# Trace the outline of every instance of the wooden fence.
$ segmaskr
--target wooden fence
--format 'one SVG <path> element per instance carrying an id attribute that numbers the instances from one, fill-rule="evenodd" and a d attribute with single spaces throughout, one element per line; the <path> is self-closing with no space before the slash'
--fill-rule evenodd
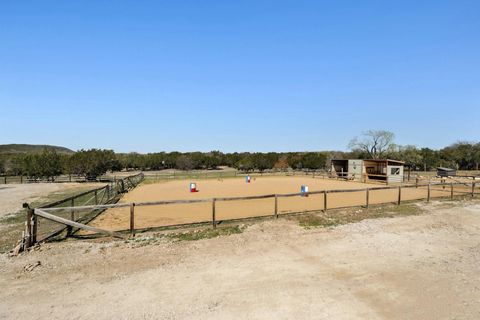
<path id="1" fill-rule="evenodd" d="M 121 195 L 136 187 L 144 178 L 143 172 L 135 175 L 126 177 L 112 181 L 101 187 L 86 191 L 42 206 L 38 208 L 32 208 L 27 204 L 23 204 L 27 211 L 26 227 L 20 245 L 24 249 L 30 247 L 36 243 L 56 239 L 60 236 L 68 237 L 74 234 L 74 228 L 84 229 L 93 229 L 86 225 L 106 209 L 94 208 L 90 210 L 80 209 L 87 207 L 91 204 L 94 206 L 100 206 L 110 204 L 114 204 L 119 200 Z M 52 210 L 61 208 L 63 215 L 49 215 L 35 214 L 46 210 Z M 78 210 L 83 210 L 80 215 Z"/>
<path id="2" fill-rule="evenodd" d="M 37 221 L 39 217 L 62 225 L 63 229 L 68 228 L 72 229 L 77 228 L 113 237 L 125 238 L 124 231 L 128 232 L 132 238 L 138 230 L 135 227 L 135 208 L 143 206 L 154 206 L 176 204 L 211 203 L 211 224 L 213 228 L 216 228 L 218 221 L 216 215 L 216 204 L 219 202 L 238 201 L 262 199 L 273 199 L 272 210 L 269 215 L 278 219 L 279 213 L 279 206 L 278 199 L 283 198 L 304 196 L 307 194 L 301 193 L 291 193 L 287 194 L 271 194 L 242 197 L 223 197 L 199 199 L 181 200 L 171 200 L 147 202 L 135 203 L 111 203 L 64 207 L 45 207 L 32 209 L 28 210 L 25 247 L 27 248 L 37 242 L 48 240 L 49 236 L 41 240 L 37 239 L 38 235 Z M 442 191 L 442 195 L 446 192 L 449 194 L 441 197 L 449 197 L 453 199 L 455 195 L 465 195 L 472 197 L 478 192 L 475 182 L 469 183 L 461 183 L 457 182 L 443 183 L 437 183 L 397 186 L 390 186 L 354 189 L 330 190 L 313 191 L 308 193 L 308 195 L 323 195 L 323 201 L 319 202 L 317 210 L 325 212 L 331 209 L 329 205 L 329 195 L 338 194 L 344 194 L 357 192 L 363 192 L 365 196 L 363 203 L 343 206 L 342 208 L 360 206 L 368 209 L 372 205 L 370 198 L 372 192 L 382 190 L 397 190 L 397 196 L 394 203 L 398 205 L 407 200 L 402 199 L 402 190 L 413 188 L 420 188 L 425 187 L 427 192 L 426 197 L 426 201 L 431 201 L 432 190 Z M 90 212 L 96 211 L 101 212 L 110 208 L 129 208 L 130 228 L 117 232 L 105 230 L 87 225 L 87 222 L 74 219 L 73 213 L 71 219 L 54 214 L 62 211 L 73 212 L 80 210 L 86 210 Z M 460 186 L 461 190 L 454 191 L 454 186 Z M 388 201 L 381 204 L 391 203 Z"/>

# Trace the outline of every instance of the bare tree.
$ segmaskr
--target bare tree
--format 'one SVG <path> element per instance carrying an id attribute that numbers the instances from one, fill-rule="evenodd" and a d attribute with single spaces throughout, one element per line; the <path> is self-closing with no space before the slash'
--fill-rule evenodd
<path id="1" fill-rule="evenodd" d="M 365 132 L 364 131 L 361 137 L 356 137 L 349 142 L 348 147 L 353 151 L 361 151 L 367 153 L 372 159 L 376 159 L 381 158 L 386 151 L 393 145 L 393 141 L 395 136 L 393 132 L 382 130 L 369 130 Z"/>

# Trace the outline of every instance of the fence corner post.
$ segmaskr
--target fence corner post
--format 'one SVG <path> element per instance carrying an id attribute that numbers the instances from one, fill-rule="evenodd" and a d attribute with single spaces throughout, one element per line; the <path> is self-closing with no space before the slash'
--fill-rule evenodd
<path id="1" fill-rule="evenodd" d="M 34 213 L 34 209 L 31 209 L 28 205 L 27 210 L 26 225 L 25 244 L 25 250 L 32 246 L 32 220 Z"/>
<path id="2" fill-rule="evenodd" d="M 34 209 L 30 209 L 32 210 L 32 228 L 31 241 L 32 245 L 35 245 L 37 242 L 37 233 L 38 227 L 37 229 L 38 221 L 38 216 L 35 214 Z"/>

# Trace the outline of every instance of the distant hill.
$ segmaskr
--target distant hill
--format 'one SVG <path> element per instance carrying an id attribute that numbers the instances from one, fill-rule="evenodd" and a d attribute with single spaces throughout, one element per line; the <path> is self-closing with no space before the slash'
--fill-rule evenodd
<path id="1" fill-rule="evenodd" d="M 58 153 L 71 154 L 75 152 L 70 149 L 60 146 L 44 145 L 40 145 L 20 144 L 4 144 L 0 146 L 0 154 L 10 154 L 27 153 L 31 153 L 42 152 L 46 148 L 54 149 Z"/>

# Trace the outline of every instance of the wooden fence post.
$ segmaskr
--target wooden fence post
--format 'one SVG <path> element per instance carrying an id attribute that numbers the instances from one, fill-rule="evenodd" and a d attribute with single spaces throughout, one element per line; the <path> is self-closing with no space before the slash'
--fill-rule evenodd
<path id="1" fill-rule="evenodd" d="M 431 185 L 429 181 L 428 185 L 427 194 L 427 202 L 431 201 L 430 200 L 431 192 Z"/>
<path id="2" fill-rule="evenodd" d="M 450 185 L 451 196 L 451 200 L 453 200 L 454 196 L 454 190 L 453 181 Z"/>
<path id="3" fill-rule="evenodd" d="M 7 177 L 5 174 L 4 179 L 4 184 L 7 184 Z"/>
<path id="4" fill-rule="evenodd" d="M 216 226 L 216 212 L 215 212 L 216 210 L 215 206 L 216 200 L 214 197 L 212 200 L 212 225 L 215 230 Z"/>
<path id="5" fill-rule="evenodd" d="M 418 188 L 418 179 L 419 181 L 418 177 L 418 175 L 416 178 L 415 187 Z"/>
<path id="6" fill-rule="evenodd" d="M 33 209 L 28 208 L 27 212 L 26 227 L 26 232 L 25 239 L 26 237 L 25 245 L 25 249 L 31 247 L 32 243 L 32 225 Z"/>
<path id="7" fill-rule="evenodd" d="M 370 189 L 368 188 L 366 188 L 366 207 L 368 210 L 369 206 L 369 193 Z"/>
<path id="8" fill-rule="evenodd" d="M 97 190 L 94 191 L 95 205 L 98 205 L 98 195 Z"/>
<path id="9" fill-rule="evenodd" d="M 23 184 L 23 175 L 21 175 L 20 178 L 20 183 Z"/>
<path id="10" fill-rule="evenodd" d="M 398 198 L 397 205 L 400 205 L 401 203 L 401 186 L 399 186 L 398 191 Z"/>
<path id="11" fill-rule="evenodd" d="M 131 203 L 130 206 L 130 229 L 131 237 L 134 237 L 135 235 L 134 217 L 134 213 L 135 203 Z"/>
<path id="12" fill-rule="evenodd" d="M 475 191 L 475 182 L 472 182 L 471 196 L 474 197 Z"/>
<path id="13" fill-rule="evenodd" d="M 70 219 L 71 221 L 75 221 L 75 213 L 74 209 L 71 209 L 70 212 Z M 72 226 L 67 226 L 67 236 L 69 236 L 71 235 L 73 230 Z M 74 197 L 72 197 L 70 206 L 73 208 L 75 205 Z"/>
<path id="14" fill-rule="evenodd" d="M 278 198 L 276 194 L 275 195 L 275 201 L 274 214 L 275 218 L 278 218 Z"/>
<path id="15" fill-rule="evenodd" d="M 328 205 L 327 200 L 327 192 L 328 191 L 324 190 L 324 210 L 322 211 L 326 212 L 327 210 L 327 203 Z"/>
<path id="16" fill-rule="evenodd" d="M 31 241 L 32 245 L 35 245 L 37 241 L 37 232 L 38 228 L 37 227 L 38 223 L 38 219 L 37 215 L 34 214 L 34 209 L 32 209 L 32 228 Z"/>

